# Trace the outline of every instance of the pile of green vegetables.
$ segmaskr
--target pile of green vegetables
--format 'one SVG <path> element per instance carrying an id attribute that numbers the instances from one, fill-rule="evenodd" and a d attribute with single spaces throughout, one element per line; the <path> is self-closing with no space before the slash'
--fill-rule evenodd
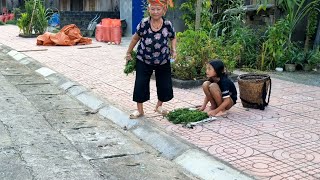
<path id="1" fill-rule="evenodd" d="M 129 60 L 126 64 L 124 69 L 124 73 L 127 75 L 134 72 L 136 67 L 136 63 L 137 59 L 136 60 L 137 53 L 136 51 L 132 51 L 131 54 L 132 60 Z"/>
<path id="2" fill-rule="evenodd" d="M 208 116 L 206 112 L 204 112 L 197 110 L 192 110 L 188 108 L 181 108 L 177 109 L 168 113 L 166 116 L 169 121 L 175 124 L 186 124 L 190 122 L 195 122 L 203 120 L 207 118 L 208 118 Z"/>

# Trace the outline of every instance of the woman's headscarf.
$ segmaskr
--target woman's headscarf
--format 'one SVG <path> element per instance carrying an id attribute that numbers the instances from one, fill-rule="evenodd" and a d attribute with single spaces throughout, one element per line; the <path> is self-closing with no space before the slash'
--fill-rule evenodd
<path id="1" fill-rule="evenodd" d="M 167 6 L 173 7 L 174 5 L 172 0 L 148 0 L 148 3 L 151 5 L 161 5 L 165 7 L 169 7 Z"/>

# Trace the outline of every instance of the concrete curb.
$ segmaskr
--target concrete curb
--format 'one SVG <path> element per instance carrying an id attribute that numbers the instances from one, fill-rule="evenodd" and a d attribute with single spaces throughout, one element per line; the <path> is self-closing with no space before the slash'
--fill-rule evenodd
<path id="1" fill-rule="evenodd" d="M 15 60 L 40 74 L 53 83 L 62 89 L 68 94 L 74 97 L 81 102 L 95 113 L 98 113 L 102 116 L 110 120 L 119 126 L 128 130 L 160 152 L 165 157 L 177 163 L 191 173 L 203 179 L 207 179 L 242 180 L 253 179 L 245 174 L 217 160 L 203 151 L 186 142 L 183 141 L 153 126 L 151 122 L 144 120 L 133 120 L 129 119 L 129 115 L 126 113 L 100 98 L 82 86 L 69 80 L 63 76 L 44 66 L 35 60 L 6 46 L 0 44 L 1 49 L 7 49 L 8 51 L 7 55 L 11 56 Z"/>
<path id="2" fill-rule="evenodd" d="M 251 178 L 243 174 L 237 170 L 230 167 L 222 163 L 202 152 L 196 149 L 192 149 L 185 152 L 174 160 L 174 162 L 175 162 L 194 174 L 204 179 L 218 179 L 225 180 L 225 179 L 229 180 L 233 179 L 234 180 L 244 180 L 251 179 Z"/>

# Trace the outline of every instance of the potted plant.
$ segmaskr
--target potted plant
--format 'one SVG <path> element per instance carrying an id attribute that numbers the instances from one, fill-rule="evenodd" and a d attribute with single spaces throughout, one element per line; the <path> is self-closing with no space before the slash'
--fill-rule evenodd
<path id="1" fill-rule="evenodd" d="M 298 46 L 294 44 L 290 44 L 285 51 L 285 53 L 284 57 L 286 60 L 285 66 L 285 70 L 291 72 L 295 71 L 297 63 L 298 64 L 302 64 L 302 63 L 304 60 L 304 54 L 303 50 L 301 50 Z"/>
<path id="2" fill-rule="evenodd" d="M 313 57 L 316 52 L 317 51 L 312 50 L 309 50 L 306 54 L 304 62 L 302 66 L 304 71 L 310 71 L 312 69 L 312 65 Z"/>
<path id="3" fill-rule="evenodd" d="M 305 63 L 303 67 L 305 71 L 309 71 L 317 67 L 317 66 L 320 62 L 320 53 L 319 49 L 315 49 L 317 50 L 313 50 L 309 51 L 305 59 Z"/>
<path id="4" fill-rule="evenodd" d="M 23 32 L 19 34 L 19 36 L 24 37 L 34 37 L 38 35 L 43 34 L 46 30 L 48 23 L 46 15 L 46 11 L 42 1 L 40 0 L 26 0 L 25 3 L 25 12 L 21 13 L 21 17 L 18 20 L 17 24 L 20 29 Z"/>

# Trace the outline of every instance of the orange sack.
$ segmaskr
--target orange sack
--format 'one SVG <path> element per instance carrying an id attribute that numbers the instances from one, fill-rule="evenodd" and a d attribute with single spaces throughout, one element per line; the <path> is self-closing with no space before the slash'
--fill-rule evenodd
<path id="1" fill-rule="evenodd" d="M 42 35 L 39 35 L 37 38 L 37 45 L 41 45 L 48 46 L 54 45 L 69 46 L 79 44 L 85 45 L 87 44 L 91 44 L 93 39 L 82 37 L 80 30 L 75 24 L 65 25 L 57 34 L 47 32 Z"/>

